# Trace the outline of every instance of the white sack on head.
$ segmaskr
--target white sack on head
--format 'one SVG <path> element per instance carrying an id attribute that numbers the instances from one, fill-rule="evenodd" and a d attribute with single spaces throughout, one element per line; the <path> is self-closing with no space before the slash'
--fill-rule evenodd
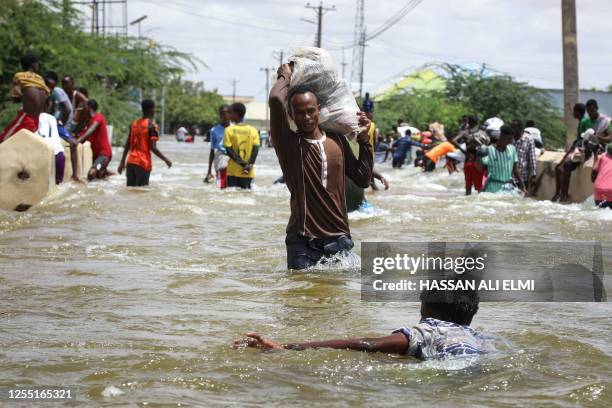
<path id="1" fill-rule="evenodd" d="M 318 101 L 321 108 L 320 112 L 319 125 L 323 130 L 333 132 L 350 137 L 360 132 L 357 114 L 360 110 L 348 85 L 343 79 L 339 78 L 337 69 L 329 53 L 322 49 L 314 47 L 295 47 L 289 60 L 293 65 L 293 70 L 291 78 L 289 92 L 296 86 L 304 85 L 310 87 L 318 96 Z"/>

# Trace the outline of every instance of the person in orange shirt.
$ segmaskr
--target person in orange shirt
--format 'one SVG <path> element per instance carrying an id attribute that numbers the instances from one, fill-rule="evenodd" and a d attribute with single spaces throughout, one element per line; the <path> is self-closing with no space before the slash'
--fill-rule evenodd
<path id="1" fill-rule="evenodd" d="M 142 103 L 143 117 L 135 121 L 131 124 L 130 131 L 124 149 L 122 158 L 118 168 L 118 173 L 121 174 L 126 168 L 127 184 L 128 187 L 137 187 L 149 185 L 149 178 L 152 167 L 151 152 L 164 161 L 169 169 L 173 163 L 159 151 L 156 144 L 159 139 L 159 129 L 154 120 L 155 114 L 155 103 L 151 100 L 146 99 Z M 127 168 L 125 165 L 127 157 Z"/>
<path id="2" fill-rule="evenodd" d="M 453 152 L 458 149 L 450 142 L 442 142 L 427 152 L 424 160 L 423 167 L 426 172 L 430 172 L 435 170 L 436 165 L 440 159 L 448 154 Z"/>

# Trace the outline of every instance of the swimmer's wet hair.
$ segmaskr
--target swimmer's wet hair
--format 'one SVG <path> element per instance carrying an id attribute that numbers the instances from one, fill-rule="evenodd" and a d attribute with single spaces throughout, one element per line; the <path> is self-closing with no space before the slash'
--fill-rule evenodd
<path id="1" fill-rule="evenodd" d="M 479 308 L 479 296 L 476 290 L 458 290 L 452 291 L 431 290 L 421 292 L 420 299 L 425 306 L 432 311 L 438 319 L 462 325 L 469 325 Z"/>

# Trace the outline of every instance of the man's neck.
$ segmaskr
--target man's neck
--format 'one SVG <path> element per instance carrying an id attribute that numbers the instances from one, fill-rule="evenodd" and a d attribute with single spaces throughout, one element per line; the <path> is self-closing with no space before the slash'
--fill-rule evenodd
<path id="1" fill-rule="evenodd" d="M 305 133 L 301 132 L 299 133 L 301 137 L 312 140 L 317 140 L 321 138 L 322 136 L 322 134 L 319 128 L 317 126 L 313 131 L 309 133 Z"/>
<path id="2" fill-rule="evenodd" d="M 220 123 L 222 127 L 226 128 L 226 127 L 230 126 L 230 122 L 223 122 L 225 123 Z"/>
<path id="3" fill-rule="evenodd" d="M 504 145 L 502 146 L 498 144 L 496 144 L 496 146 L 497 150 L 502 151 L 502 152 L 506 150 L 507 145 Z"/>

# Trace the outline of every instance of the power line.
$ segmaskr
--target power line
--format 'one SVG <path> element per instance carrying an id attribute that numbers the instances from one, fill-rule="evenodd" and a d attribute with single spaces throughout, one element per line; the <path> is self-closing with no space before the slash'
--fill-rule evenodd
<path id="1" fill-rule="evenodd" d="M 293 31 L 289 29 L 279 28 L 274 28 L 262 26 L 257 25 L 243 22 L 239 22 L 211 16 L 199 13 L 192 9 L 188 9 L 176 5 L 170 6 L 171 3 L 164 0 L 148 0 L 163 8 L 167 8 L 171 7 L 174 10 L 191 16 L 224 23 L 239 26 L 242 28 L 249 28 L 262 30 L 267 31 L 279 32 L 286 33 L 301 34 L 301 32 Z"/>
<path id="2" fill-rule="evenodd" d="M 305 7 L 315 10 L 317 17 L 317 33 L 315 41 L 315 46 L 321 49 L 322 39 L 322 18 L 325 12 L 330 11 L 336 11 L 335 5 L 332 5 L 332 7 L 324 7 L 322 0 L 318 6 L 313 6 L 307 3 Z"/>
<path id="3" fill-rule="evenodd" d="M 385 32 L 402 19 L 411 11 L 419 5 L 423 0 L 411 0 L 395 15 L 389 19 L 384 23 L 377 29 L 372 32 L 366 39 L 367 42 L 377 37 Z"/>

